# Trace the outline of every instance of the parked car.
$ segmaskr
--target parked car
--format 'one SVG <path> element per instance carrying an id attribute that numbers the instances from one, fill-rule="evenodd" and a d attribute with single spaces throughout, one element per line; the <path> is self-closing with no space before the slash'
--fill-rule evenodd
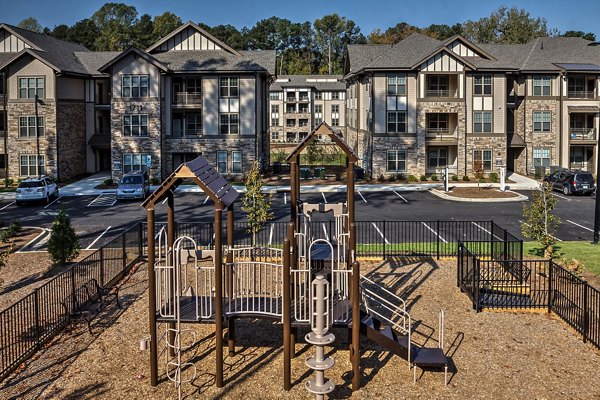
<path id="1" fill-rule="evenodd" d="M 116 192 L 116 200 L 129 199 L 145 199 L 149 193 L 149 183 L 145 171 L 134 171 L 124 175 L 119 182 Z"/>
<path id="2" fill-rule="evenodd" d="M 579 194 L 592 195 L 595 190 L 594 178 L 591 173 L 583 171 L 574 171 L 562 169 L 563 170 L 558 170 L 549 175 L 544 178 L 544 181 L 549 182 L 554 189 L 562 191 L 564 195 Z"/>
<path id="3" fill-rule="evenodd" d="M 16 190 L 16 204 L 21 206 L 24 202 L 31 201 L 45 201 L 47 205 L 52 198 L 57 198 L 59 194 L 59 190 L 56 183 L 54 183 L 48 176 L 39 176 L 41 177 L 29 178 L 22 180 Z"/>

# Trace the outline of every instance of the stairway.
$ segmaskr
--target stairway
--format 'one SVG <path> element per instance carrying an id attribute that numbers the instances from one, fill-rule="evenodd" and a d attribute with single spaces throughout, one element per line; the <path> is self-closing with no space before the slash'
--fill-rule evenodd
<path id="1" fill-rule="evenodd" d="M 365 312 L 361 311 L 361 316 L 360 329 L 362 334 L 372 341 L 391 351 L 394 354 L 412 363 L 411 357 L 411 353 L 413 354 L 417 347 L 409 344 L 409 339 L 408 335 L 404 335 L 396 332 L 390 326 L 383 323 L 375 317 L 370 315 Z"/>

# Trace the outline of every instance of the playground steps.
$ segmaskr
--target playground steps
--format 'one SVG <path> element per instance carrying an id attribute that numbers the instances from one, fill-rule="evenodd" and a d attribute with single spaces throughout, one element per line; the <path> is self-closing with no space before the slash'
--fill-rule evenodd
<path id="1" fill-rule="evenodd" d="M 361 333 L 374 342 L 389 350 L 393 353 L 404 359 L 408 360 L 408 350 L 410 345 L 408 341 L 408 336 L 400 334 L 395 331 L 388 325 L 383 324 L 379 319 L 361 311 L 361 316 L 360 327 Z M 411 348 L 411 353 L 414 353 L 418 349 L 413 344 Z"/>

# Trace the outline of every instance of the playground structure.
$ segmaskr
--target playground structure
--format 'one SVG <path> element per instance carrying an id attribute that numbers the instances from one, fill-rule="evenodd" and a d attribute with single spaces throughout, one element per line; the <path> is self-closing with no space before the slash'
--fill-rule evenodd
<path id="1" fill-rule="evenodd" d="M 180 394 L 182 383 L 193 380 L 196 374 L 194 365 L 181 359 L 187 343 L 195 343 L 193 331 L 185 329 L 185 323 L 215 323 L 216 387 L 223 387 L 223 332 L 227 323 L 227 345 L 230 356 L 235 354 L 235 320 L 241 318 L 270 318 L 283 324 L 284 363 L 283 386 L 286 391 L 291 390 L 291 360 L 294 355 L 298 327 L 312 327 L 313 335 L 307 335 L 307 342 L 317 346 L 317 356 L 306 364 L 318 372 L 317 378 L 306 383 L 309 390 L 319 396 L 333 389 L 330 382 L 323 381 L 323 370 L 330 368 L 330 361 L 323 359 L 323 346 L 333 343 L 333 334 L 325 334 L 330 327 L 347 328 L 349 332 L 352 369 L 352 391 L 360 388 L 360 333 L 408 361 L 409 367 L 448 367 L 443 351 L 436 350 L 436 358 L 420 357 L 425 361 L 419 362 L 419 352 L 428 353 L 411 342 L 411 318 L 402 299 L 360 274 L 360 266 L 356 259 L 356 236 L 354 194 L 354 174 L 357 158 L 345 142 L 324 122 L 308 135 L 289 155 L 291 200 L 290 205 L 291 218 L 282 248 L 254 247 L 234 248 L 234 204 L 240 194 L 203 158 L 199 157 L 178 167 L 143 204 L 147 211 L 150 348 L 151 384 L 157 386 L 159 354 L 164 357 L 167 377 L 174 382 Z M 311 204 L 300 201 L 300 154 L 316 135 L 328 136 L 346 155 L 347 198 L 345 202 L 336 204 Z M 175 238 L 174 190 L 187 179 L 195 182 L 214 203 L 214 238 L 212 244 L 198 243 L 188 236 Z M 163 200 L 167 201 L 167 228 L 155 233 L 154 206 Z M 314 222 L 323 218 L 333 218 L 335 228 L 331 236 L 321 237 Z M 315 304 L 315 297 L 323 296 L 323 287 L 312 283 L 317 280 L 326 282 L 326 297 Z M 226 243 L 222 239 L 224 210 L 227 214 Z M 165 324 L 164 334 L 158 335 L 158 324 Z M 164 343 L 163 349 L 159 353 L 159 343 Z M 152 238 L 158 238 L 158 248 Z"/>

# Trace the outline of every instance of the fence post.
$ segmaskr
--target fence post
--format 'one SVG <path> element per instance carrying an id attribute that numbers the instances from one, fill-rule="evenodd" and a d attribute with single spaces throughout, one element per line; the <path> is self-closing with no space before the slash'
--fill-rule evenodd
<path id="1" fill-rule="evenodd" d="M 503 253 L 503 259 L 506 260 L 508 259 L 508 232 L 505 228 L 504 230 L 504 234 Z"/>
<path id="2" fill-rule="evenodd" d="M 126 269 L 127 260 L 126 249 L 126 230 L 122 235 L 122 269 L 124 273 Z"/>
<path id="3" fill-rule="evenodd" d="M 34 288 L 34 302 L 35 316 L 36 338 L 37 341 L 36 346 L 39 349 L 41 345 L 41 334 L 40 319 L 39 312 L 40 314 L 39 301 L 39 291 L 37 287 L 35 290 Z"/>
<path id="4" fill-rule="evenodd" d="M 104 262 L 104 250 L 103 252 L 104 246 L 103 246 L 97 251 L 99 251 L 100 257 L 100 275 L 99 279 L 100 281 L 99 283 L 101 287 L 104 287 L 104 282 L 105 284 L 104 277 L 105 273 Z"/>
<path id="5" fill-rule="evenodd" d="M 387 221 L 383 220 L 383 233 L 382 237 L 383 241 L 383 257 L 385 260 L 386 256 L 386 222 Z"/>
<path id="6" fill-rule="evenodd" d="M 139 261 L 143 256 L 143 225 L 140 223 L 138 223 L 138 228 L 139 226 L 138 233 L 138 255 L 137 260 Z"/>
<path id="7" fill-rule="evenodd" d="M 548 275 L 548 301 L 547 299 L 548 306 L 548 312 L 549 314 L 552 310 L 553 290 L 553 277 L 554 271 L 553 264 L 554 264 L 552 260 L 549 260 Z M 521 260 L 521 264 L 522 266 L 522 262 Z"/>
<path id="8" fill-rule="evenodd" d="M 457 259 L 457 277 L 456 279 L 457 287 L 460 287 L 460 278 L 462 271 L 462 241 L 458 240 Z"/>
<path id="9" fill-rule="evenodd" d="M 437 235 L 436 233 L 437 238 L 436 243 L 437 241 L 436 252 L 437 258 L 439 261 L 440 257 L 440 234 L 439 236 L 440 230 L 439 231 L 440 226 L 440 222 L 439 220 L 440 219 L 436 220 L 436 229 Z"/>
<path id="10" fill-rule="evenodd" d="M 75 279 L 75 275 L 74 266 L 71 266 L 70 268 L 71 276 L 72 296 L 72 311 L 73 313 L 76 309 L 77 301 L 76 296 Z"/>
<path id="11" fill-rule="evenodd" d="M 582 332 L 583 338 L 583 342 L 586 343 L 587 341 L 589 330 L 589 303 L 588 299 L 589 291 L 589 284 L 584 280 L 583 287 L 583 301 L 584 299 L 583 306 L 583 327 Z"/>
<path id="12" fill-rule="evenodd" d="M 490 259 L 495 260 L 494 253 L 494 240 L 493 242 L 494 236 L 494 220 L 490 220 L 490 246 L 489 251 Z"/>
<path id="13" fill-rule="evenodd" d="M 477 258 L 473 255 L 474 256 L 470 256 L 472 260 L 472 271 L 471 288 L 473 299 L 473 308 L 478 312 L 478 308 L 477 289 L 476 291 L 477 283 L 476 276 L 477 272 L 476 269 Z"/>

